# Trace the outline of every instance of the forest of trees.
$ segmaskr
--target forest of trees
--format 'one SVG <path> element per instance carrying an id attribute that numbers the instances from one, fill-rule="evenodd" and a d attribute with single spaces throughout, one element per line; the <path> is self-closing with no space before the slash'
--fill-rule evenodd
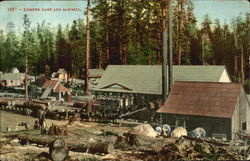
<path id="1" fill-rule="evenodd" d="M 166 19 L 163 11 L 167 6 L 167 0 L 135 0 L 95 0 L 92 2 L 90 30 L 90 68 L 104 68 L 109 64 L 161 64 L 162 56 L 162 32 Z M 173 64 L 186 65 L 226 65 L 230 75 L 234 81 L 246 81 L 249 77 L 250 33 L 250 13 L 244 15 L 240 15 L 228 24 L 222 23 L 218 20 L 212 21 L 208 15 L 204 16 L 203 23 L 199 26 L 193 12 L 193 5 L 191 0 L 178 0 L 173 3 L 173 12 L 174 16 L 173 25 Z M 15 31 L 15 25 L 12 21 L 6 24 L 6 30 L 0 30 L 0 40 L 1 62 L 0 71 L 7 72 L 13 67 L 17 67 L 24 72 L 25 64 L 25 54 L 28 55 L 29 74 L 38 75 L 41 73 L 49 74 L 55 71 L 59 68 L 65 68 L 72 77 L 82 77 L 84 68 L 85 58 L 86 29 L 84 19 L 77 19 L 73 21 L 71 25 L 63 26 L 59 25 L 56 29 L 49 24 L 45 20 L 31 28 L 32 20 L 27 15 L 23 15 L 24 30 L 22 35 L 18 35 Z"/>

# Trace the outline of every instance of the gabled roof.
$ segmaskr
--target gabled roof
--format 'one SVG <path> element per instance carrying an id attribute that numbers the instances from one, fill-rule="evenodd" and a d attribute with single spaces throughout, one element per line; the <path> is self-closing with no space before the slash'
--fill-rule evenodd
<path id="1" fill-rule="evenodd" d="M 160 107 L 157 112 L 160 113 L 181 114 L 188 115 L 205 116 L 216 117 L 231 118 L 235 109 L 238 97 L 240 96 L 242 85 L 239 83 L 230 83 L 208 82 L 175 82 L 172 88 L 169 96 L 163 106 Z"/>
<path id="2" fill-rule="evenodd" d="M 18 68 L 14 67 L 13 67 L 10 72 L 11 73 L 19 73 L 19 72 Z"/>
<path id="3" fill-rule="evenodd" d="M 67 74 L 67 71 L 65 69 L 61 68 L 59 69 L 58 69 L 57 73 L 62 74 Z"/>
<path id="4" fill-rule="evenodd" d="M 89 78 L 100 78 L 104 72 L 104 70 L 102 69 L 89 69 Z"/>
<path id="5" fill-rule="evenodd" d="M 46 81 L 42 87 L 43 88 L 47 89 L 48 88 L 52 88 L 53 90 L 53 92 L 61 93 L 64 92 L 70 92 L 70 90 L 62 85 L 58 80 L 46 80 Z"/>
<path id="6" fill-rule="evenodd" d="M 55 89 L 54 92 L 61 93 L 70 92 L 70 90 L 62 85 L 63 84 L 59 84 Z"/>
<path id="7" fill-rule="evenodd" d="M 3 73 L 1 74 L 0 75 L 0 80 L 24 80 L 25 78 L 25 74 L 23 73 Z"/>
<path id="8" fill-rule="evenodd" d="M 53 88 L 53 89 L 59 85 L 57 84 L 59 84 L 61 83 L 57 80 L 46 80 L 43 86 L 41 87 L 46 89 L 47 88 Z"/>
<path id="9" fill-rule="evenodd" d="M 162 90 L 162 72 L 161 74 L 162 66 L 160 65 L 109 65 L 102 76 L 97 85 L 95 90 L 100 91 L 114 91 L 111 89 L 102 89 L 102 88 L 116 83 L 132 90 L 127 92 L 132 93 L 161 94 Z M 224 66 L 212 66 L 190 65 L 183 65 L 179 66 L 173 66 L 173 81 L 189 81 L 210 82 L 218 82 L 224 70 L 226 70 Z M 126 92 L 127 91 L 122 90 L 116 90 L 116 92 Z"/>

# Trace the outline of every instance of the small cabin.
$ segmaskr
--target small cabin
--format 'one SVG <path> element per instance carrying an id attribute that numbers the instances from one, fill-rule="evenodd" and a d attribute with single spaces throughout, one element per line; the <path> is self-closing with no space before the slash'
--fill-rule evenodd
<path id="1" fill-rule="evenodd" d="M 46 81 L 42 87 L 43 91 L 41 98 L 45 99 L 46 98 L 50 97 L 48 96 L 56 97 L 57 100 L 66 99 L 67 99 L 70 94 L 71 93 L 69 89 L 65 87 L 57 80 L 46 80 Z"/>

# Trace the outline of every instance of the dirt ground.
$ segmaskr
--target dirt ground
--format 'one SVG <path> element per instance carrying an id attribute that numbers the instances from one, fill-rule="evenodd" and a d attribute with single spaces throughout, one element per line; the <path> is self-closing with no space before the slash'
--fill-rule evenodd
<path id="1" fill-rule="evenodd" d="M 27 123 L 29 128 L 32 128 L 34 124 L 35 120 L 38 120 L 38 118 L 30 117 L 31 116 L 26 116 L 18 114 L 11 112 L 4 111 L 0 110 L 0 129 L 1 133 L 7 131 L 7 127 L 10 126 L 15 126 L 21 123 L 21 122 L 25 122 Z M 48 126 L 51 126 L 52 122 L 54 124 L 58 124 L 60 125 L 65 124 L 69 121 L 61 121 L 46 119 L 46 122 Z"/>
<path id="2" fill-rule="evenodd" d="M 203 157 L 204 150 L 205 149 L 210 149 L 205 147 L 214 147 L 215 143 L 208 146 L 209 144 L 204 142 L 204 140 L 193 141 L 187 139 L 167 137 L 166 138 L 160 137 L 153 138 L 142 136 L 141 132 L 135 137 L 139 143 L 137 146 L 128 145 L 129 143 L 125 141 L 124 144 L 117 144 L 117 142 L 121 136 L 139 123 L 118 120 L 120 121 L 116 124 L 102 124 L 94 122 L 81 122 L 79 119 L 70 125 L 67 125 L 67 129 L 68 133 L 67 136 L 59 136 L 66 141 L 73 141 L 73 143 L 83 143 L 86 145 L 99 140 L 112 142 L 117 147 L 109 154 L 99 153 L 91 154 L 86 151 L 78 152 L 69 151 L 69 158 L 65 161 L 98 161 L 102 160 L 109 161 L 143 161 L 168 160 L 169 157 L 176 158 L 176 157 L 185 158 L 195 155 Z M 58 138 L 54 136 L 40 133 L 40 130 L 34 130 L 32 129 L 34 122 L 37 118 L 30 117 L 0 110 L 0 161 L 51 161 L 48 156 L 49 149 L 48 147 L 34 144 L 21 145 L 19 139 L 9 139 L 4 136 L 9 136 L 18 135 L 53 138 Z M 215 154 L 206 153 L 204 156 L 215 156 L 243 158 L 237 151 L 232 151 L 228 146 L 222 152 L 218 150 L 221 147 L 217 146 L 217 150 L 213 150 Z M 7 132 L 7 127 L 12 126 L 16 126 L 22 122 L 28 123 L 29 130 Z M 55 125 L 64 125 L 68 124 L 68 121 L 62 121 L 46 119 L 47 124 L 48 126 Z M 177 146 L 176 140 L 181 144 Z M 191 146 L 194 150 L 189 150 Z M 237 161 L 242 159 L 233 159 Z M 204 148 L 198 148 L 196 147 L 203 147 L 204 145 Z M 192 151 L 192 155 L 188 154 Z M 198 143 L 200 141 L 203 143 Z"/>
<path id="3" fill-rule="evenodd" d="M 15 126 L 22 122 L 27 122 L 29 129 L 32 129 L 34 123 L 37 118 L 30 117 L 17 114 L 10 112 L 0 110 L 0 136 L 1 134 L 0 141 L 1 145 L 0 150 L 0 161 L 12 161 L 19 160 L 17 161 L 28 160 L 34 160 L 40 153 L 44 152 L 48 152 L 48 147 L 40 147 L 36 145 L 20 145 L 17 139 L 12 140 L 9 144 L 1 144 L 6 140 L 3 135 L 16 134 L 31 134 L 40 135 L 40 130 L 30 130 L 18 132 L 7 132 L 7 126 Z M 124 125 L 114 124 L 101 124 L 93 122 L 80 122 L 78 121 L 68 126 L 68 138 L 81 141 L 85 141 L 103 139 L 115 142 L 117 135 L 121 135 L 131 129 L 131 126 L 135 126 L 138 125 L 133 123 Z M 116 149 L 110 154 L 105 155 L 103 154 L 91 154 L 84 152 L 81 153 L 77 152 L 71 152 L 70 150 L 69 156 L 74 160 L 127 160 L 138 160 L 138 157 L 134 157 L 138 154 L 135 154 L 129 150 L 124 151 Z M 52 123 L 58 125 L 64 125 L 68 123 L 68 121 L 61 121 L 45 119 L 48 126 L 52 126 Z"/>

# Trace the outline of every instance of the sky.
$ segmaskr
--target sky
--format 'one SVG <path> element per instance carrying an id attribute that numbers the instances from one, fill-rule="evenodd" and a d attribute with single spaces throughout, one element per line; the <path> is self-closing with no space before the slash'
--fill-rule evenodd
<path id="1" fill-rule="evenodd" d="M 23 17 L 26 13 L 31 21 L 31 28 L 35 26 L 36 26 L 37 23 L 41 23 L 44 19 L 46 23 L 51 23 L 52 26 L 58 26 L 59 23 L 63 25 L 64 26 L 68 24 L 71 24 L 73 20 L 80 18 L 84 19 L 84 13 L 86 6 L 86 2 L 84 1 L 2 1 L 4 2 L 0 2 L 0 29 L 6 30 L 6 24 L 11 21 L 14 22 L 16 29 L 18 32 L 22 32 L 23 28 L 22 23 L 23 25 Z M 71 11 L 67 10 L 69 9 L 74 9 Z M 39 11 L 36 10 L 39 9 Z M 62 10 L 60 11 L 57 10 Z"/>
<path id="2" fill-rule="evenodd" d="M 74 19 L 80 18 L 84 19 L 84 11 L 86 7 L 86 0 L 70 1 L 57 1 L 54 0 L 50 1 L 4 1 L 0 2 L 0 29 L 6 30 L 6 24 L 11 21 L 14 22 L 17 32 L 22 32 L 23 28 L 23 15 L 27 14 L 32 23 L 31 22 L 31 27 L 35 27 L 37 23 L 41 23 L 44 19 L 46 23 L 51 23 L 52 26 L 58 26 L 59 23 L 64 26 L 67 24 L 71 24 Z M 241 14 L 250 13 L 250 3 L 246 0 L 192 0 L 194 5 L 194 14 L 198 21 L 198 26 L 202 22 L 204 15 L 208 14 L 211 19 L 214 20 L 218 18 L 222 24 L 227 23 L 229 24 L 232 20 L 234 18 Z M 64 10 L 68 8 L 77 10 L 72 11 Z M 31 9 L 35 10 L 37 11 L 31 11 Z M 58 11 L 58 9 L 62 11 Z M 36 10 L 39 9 L 39 11 Z"/>

